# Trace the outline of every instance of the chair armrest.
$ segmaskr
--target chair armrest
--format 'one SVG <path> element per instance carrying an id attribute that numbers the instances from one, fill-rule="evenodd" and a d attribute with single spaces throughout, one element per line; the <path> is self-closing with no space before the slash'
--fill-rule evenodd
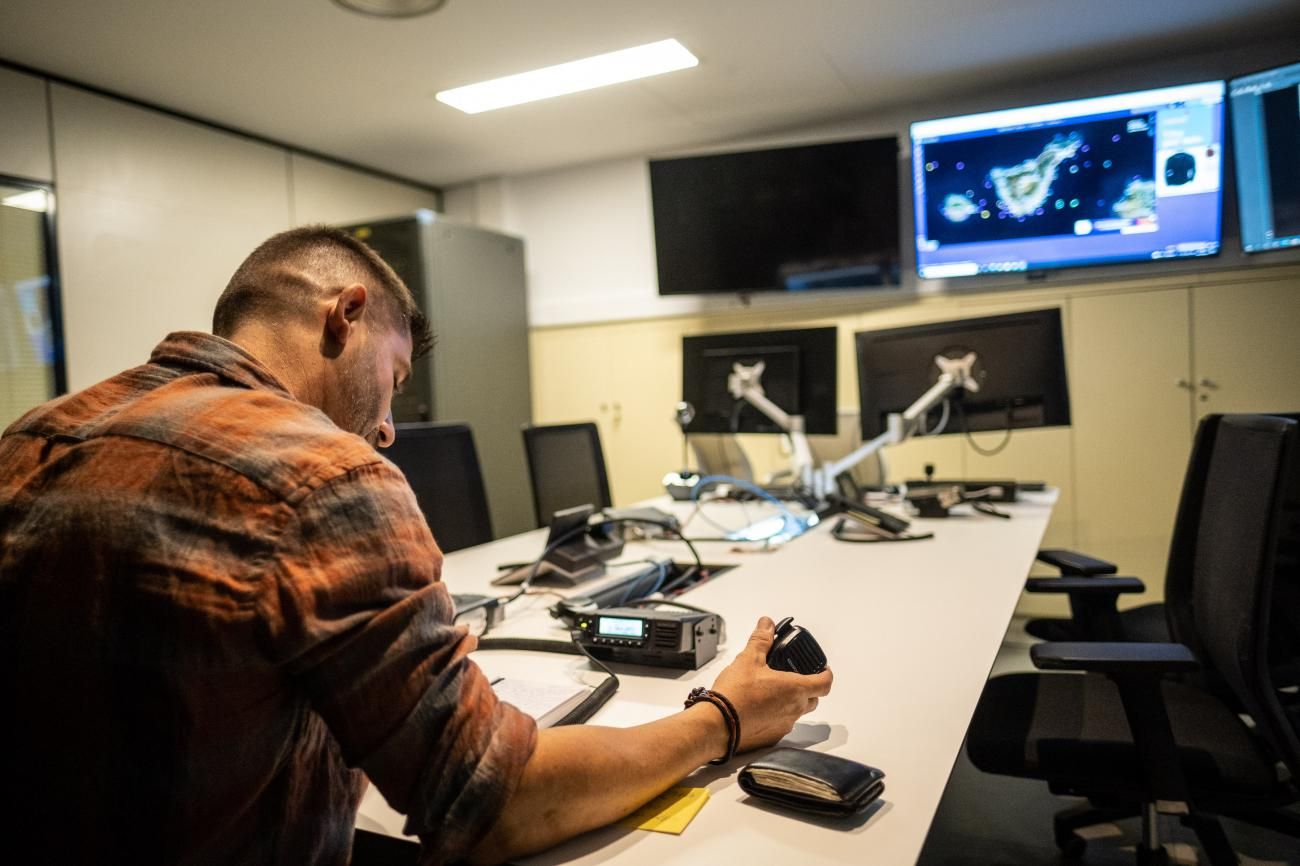
<path id="1" fill-rule="evenodd" d="M 1196 658 L 1185 645 L 1172 643 L 1111 642 L 1050 642 L 1033 645 L 1030 651 L 1031 659 L 1036 667 L 1047 670 L 1068 670 L 1120 674 L 1147 674 L 1155 676 L 1163 674 L 1193 671 L 1201 667 Z"/>
<path id="2" fill-rule="evenodd" d="M 1165 702 L 1161 679 L 1166 674 L 1196 670 L 1200 664 L 1187 646 L 1174 643 L 1100 642 L 1061 642 L 1039 644 L 1031 647 L 1031 658 L 1037 668 L 1055 670 L 1071 670 L 1102 673 L 1116 685 L 1133 739 L 1144 785 L 1144 800 L 1155 804 L 1160 812 L 1187 814 L 1188 788 Z"/>
<path id="3" fill-rule="evenodd" d="M 1089 595 L 1104 594 L 1128 594 L 1145 592 L 1145 585 L 1141 579 L 1134 577 L 1095 577 L 1070 576 L 1055 578 L 1028 578 L 1025 585 L 1026 591 L 1033 593 L 1081 593 Z"/>
<path id="4" fill-rule="evenodd" d="M 1083 576 L 1104 575 L 1115 575 L 1118 569 L 1115 564 L 1080 553 L 1063 549 L 1041 549 L 1037 555 L 1037 559 L 1060 570 L 1063 575 Z"/>

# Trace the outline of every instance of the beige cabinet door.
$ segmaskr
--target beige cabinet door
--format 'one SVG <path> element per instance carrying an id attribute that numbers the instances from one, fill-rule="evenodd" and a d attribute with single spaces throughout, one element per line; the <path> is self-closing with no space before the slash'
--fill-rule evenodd
<path id="1" fill-rule="evenodd" d="M 608 341 L 603 329 L 586 327 L 531 329 L 530 334 L 530 354 L 532 370 L 532 386 L 533 422 L 537 424 L 566 423 L 597 420 L 602 399 L 607 400 L 608 382 L 606 359 Z"/>
<path id="2" fill-rule="evenodd" d="M 662 494 L 665 472 L 682 468 L 682 433 L 675 419 L 675 406 L 682 399 L 681 334 L 689 327 L 680 320 L 649 320 L 625 324 L 607 325 L 604 329 L 609 340 L 606 361 L 607 389 L 603 400 L 602 431 L 609 429 L 605 447 L 613 501 L 623 507 Z"/>
<path id="3" fill-rule="evenodd" d="M 1196 390 L 1195 409 L 1198 417 L 1211 413 L 1300 411 L 1300 277 L 1294 276 L 1285 279 L 1193 288 L 1192 300 L 1193 370 Z"/>
<path id="4" fill-rule="evenodd" d="M 533 330 L 531 337 L 534 421 L 540 424 L 596 421 L 600 432 L 614 504 L 622 507 L 663 493 L 662 478 L 667 471 L 682 467 L 682 437 L 673 412 L 681 397 L 681 334 L 690 326 L 679 320 L 651 320 L 638 322 Z"/>
<path id="5" fill-rule="evenodd" d="M 610 342 L 603 328 L 578 327 L 533 329 L 530 334 L 530 344 L 533 422 L 538 425 L 596 422 L 611 482 L 611 496 L 616 505 L 620 500 L 612 485 L 618 474 L 610 465 L 611 440 L 614 434 L 610 398 L 612 378 L 609 372 Z"/>
<path id="6" fill-rule="evenodd" d="M 1163 599 L 1164 571 L 1175 511 L 1191 443 L 1190 404 L 1185 382 L 1189 375 L 1189 297 L 1186 288 L 1160 291 L 1072 298 L 1070 351 L 1067 361 L 1071 389 L 1075 461 L 1074 480 L 1077 548 L 1119 564 L 1121 574 L 1139 576 L 1148 584 L 1145 595 L 1124 597 L 1124 606 Z"/>

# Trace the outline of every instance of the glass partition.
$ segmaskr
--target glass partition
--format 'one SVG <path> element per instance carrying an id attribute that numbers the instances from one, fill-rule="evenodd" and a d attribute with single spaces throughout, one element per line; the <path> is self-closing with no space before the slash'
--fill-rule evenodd
<path id="1" fill-rule="evenodd" d="M 53 237 L 54 196 L 50 187 L 0 176 L 0 430 L 32 407 L 66 390 Z"/>

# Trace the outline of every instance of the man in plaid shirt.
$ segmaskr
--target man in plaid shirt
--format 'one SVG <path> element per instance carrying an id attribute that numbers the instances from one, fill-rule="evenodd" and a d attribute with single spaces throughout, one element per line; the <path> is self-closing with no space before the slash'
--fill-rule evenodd
<path id="1" fill-rule="evenodd" d="M 442 557 L 404 478 L 376 449 L 394 441 L 389 402 L 430 342 L 427 324 L 400 278 L 365 244 L 334 228 L 306 227 L 276 235 L 248 256 L 217 303 L 213 333 L 180 332 L 167 336 L 145 364 L 28 412 L 0 437 L 0 742 L 6 836 L 35 845 L 26 863 L 133 863 L 346 864 L 359 797 L 368 776 L 422 840 L 421 862 L 493 861 L 542 848 L 626 814 L 726 748 L 728 728 L 718 710 L 702 704 L 638 729 L 568 728 L 538 732 L 532 719 L 498 699 L 468 656 L 475 640 L 451 622 L 453 607 L 440 575 Z M 763 662 L 773 625 L 764 617 L 746 649 L 714 684 L 737 706 L 744 749 L 775 742 L 830 689 L 830 673 L 808 678 L 769 670 Z"/>

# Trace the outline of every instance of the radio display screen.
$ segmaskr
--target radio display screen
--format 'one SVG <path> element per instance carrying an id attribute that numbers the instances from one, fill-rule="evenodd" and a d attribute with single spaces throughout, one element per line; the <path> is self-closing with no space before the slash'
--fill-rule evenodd
<path id="1" fill-rule="evenodd" d="M 639 619 L 601 616 L 597 621 L 597 633 L 601 636 L 616 637 L 639 638 L 643 637 L 643 620 Z"/>

